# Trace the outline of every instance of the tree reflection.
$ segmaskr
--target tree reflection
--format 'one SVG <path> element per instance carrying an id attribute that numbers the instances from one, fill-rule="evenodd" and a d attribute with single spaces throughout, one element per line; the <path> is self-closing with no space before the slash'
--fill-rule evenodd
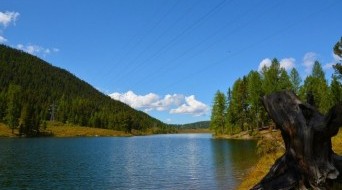
<path id="1" fill-rule="evenodd" d="M 234 189 L 240 181 L 250 167 L 255 163 L 256 159 L 256 141 L 238 140 L 212 140 L 211 143 L 213 152 L 214 160 L 214 164 L 217 184 L 219 188 L 226 189 Z"/>

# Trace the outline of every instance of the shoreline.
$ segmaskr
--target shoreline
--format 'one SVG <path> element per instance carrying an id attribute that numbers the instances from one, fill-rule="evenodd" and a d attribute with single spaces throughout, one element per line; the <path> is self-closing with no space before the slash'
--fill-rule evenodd
<path id="1" fill-rule="evenodd" d="M 48 122 L 45 130 L 41 130 L 41 136 L 37 136 L 42 138 L 49 137 L 63 138 L 68 137 L 130 137 L 137 136 L 156 135 L 151 131 L 145 132 L 147 133 L 142 133 L 138 131 L 133 131 L 132 133 L 128 133 L 121 131 L 116 131 L 111 129 L 93 128 L 94 127 L 79 126 L 70 124 L 66 124 L 58 122 Z M 13 134 L 11 129 L 4 123 L 0 123 L 0 138 L 21 138 L 19 135 L 18 129 L 15 129 Z M 212 134 L 209 129 L 181 129 L 174 133 L 176 134 Z"/>
<path id="2" fill-rule="evenodd" d="M 233 135 L 223 134 L 217 135 L 213 135 L 213 138 L 216 139 L 226 139 L 243 140 L 256 140 L 265 138 L 266 139 L 273 139 L 273 136 L 277 136 L 281 133 L 280 132 L 279 130 L 263 130 L 259 131 L 256 131 L 251 135 L 249 131 L 244 131 Z"/>
<path id="3" fill-rule="evenodd" d="M 55 122 L 49 122 L 48 125 L 45 130 L 41 130 L 41 133 L 45 135 L 38 136 L 43 138 L 48 137 L 64 138 L 65 137 L 130 137 L 134 135 L 127 133 L 126 133 L 122 131 L 117 131 L 109 129 L 94 128 L 71 125 Z M 18 129 L 15 129 L 13 134 L 11 129 L 9 127 L 2 123 L 0 123 L 0 138 L 21 138 L 18 133 Z"/>

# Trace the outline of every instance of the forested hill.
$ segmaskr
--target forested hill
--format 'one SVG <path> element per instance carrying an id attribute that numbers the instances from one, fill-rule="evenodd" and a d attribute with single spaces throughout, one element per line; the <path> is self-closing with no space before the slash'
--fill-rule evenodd
<path id="1" fill-rule="evenodd" d="M 190 123 L 188 124 L 178 125 L 176 126 L 180 129 L 209 129 L 210 125 L 210 121 L 199 121 L 201 122 Z"/>
<path id="2" fill-rule="evenodd" d="M 12 128 L 16 128 L 20 126 L 23 133 L 30 136 L 36 135 L 47 120 L 53 120 L 85 126 L 111 129 L 129 132 L 133 130 L 144 133 L 159 132 L 166 132 L 173 129 L 167 125 L 156 119 L 151 117 L 143 112 L 135 110 L 123 103 L 114 100 L 100 92 L 87 83 L 79 79 L 67 71 L 56 67 L 36 57 L 19 50 L 14 49 L 0 44 L 0 122 L 4 122 Z"/>

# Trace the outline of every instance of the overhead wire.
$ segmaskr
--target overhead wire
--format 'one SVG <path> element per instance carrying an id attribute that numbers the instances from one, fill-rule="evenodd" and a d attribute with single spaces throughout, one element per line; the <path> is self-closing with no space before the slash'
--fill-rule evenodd
<path id="1" fill-rule="evenodd" d="M 232 24 L 239 21 L 239 19 L 241 19 L 248 16 L 249 15 L 245 13 L 249 13 L 255 8 L 254 6 L 250 7 L 250 8 L 238 15 L 236 19 L 233 19 L 223 25 L 213 33 L 209 35 L 206 39 L 200 41 L 184 51 L 178 56 L 173 59 L 172 59 L 165 64 L 161 64 L 158 68 L 157 71 L 150 75 L 140 80 L 135 84 L 138 85 L 147 81 L 146 80 L 153 78 L 155 78 L 159 75 L 160 75 L 165 71 L 173 69 L 177 67 L 184 66 L 179 64 L 175 65 L 169 64 L 175 62 L 180 59 L 186 55 L 191 51 L 202 44 L 217 36 L 218 36 L 223 29 L 225 29 Z M 222 41 L 222 37 L 209 44 L 209 45 L 192 55 L 190 58 L 192 58 L 204 52 L 204 51 L 209 49 L 217 43 L 217 42 Z M 240 25 L 239 27 L 235 28 L 225 35 L 225 37 L 227 37 L 237 32 L 241 29 L 247 26 L 251 22 L 248 22 L 244 25 Z M 266 8 L 267 9 L 273 8 L 279 4 L 275 4 L 271 6 Z M 254 19 L 260 17 L 265 14 L 260 14 L 256 16 L 258 17 L 253 17 Z M 259 6 L 264 4 L 258 4 Z M 265 11 L 261 13 L 266 13 L 266 11 Z"/>
<path id="2" fill-rule="evenodd" d="M 140 46 L 144 39 L 153 31 L 160 26 L 163 22 L 168 16 L 178 5 L 180 1 L 181 0 L 177 0 L 158 20 L 158 21 L 154 23 L 150 29 L 146 31 L 142 34 L 141 38 L 137 39 L 137 42 L 132 46 L 136 48 Z M 127 59 L 128 55 L 132 52 L 132 48 L 130 49 L 127 47 L 129 43 L 126 43 L 125 46 L 127 49 L 127 51 L 122 55 L 120 59 L 116 64 L 116 65 L 120 65 L 123 61 L 123 59 Z M 107 75 L 113 71 L 113 68 L 107 70 Z M 136 32 L 137 33 L 133 36 L 135 37 L 140 35 L 138 34 L 141 34 L 141 32 Z M 119 75 L 123 73 L 120 70 Z"/>
<path id="3" fill-rule="evenodd" d="M 226 1 L 227 0 L 222 0 L 216 5 L 212 8 L 205 14 L 198 19 L 192 24 L 187 27 L 179 34 L 173 38 L 167 43 L 163 46 L 156 52 L 152 55 L 143 61 L 139 64 L 126 74 L 133 73 L 137 72 L 139 70 L 149 61 L 158 56 L 164 51 L 168 48 L 187 33 L 188 32 L 192 30 L 207 18 L 213 14 L 215 14 L 215 10 L 216 11 L 222 7 Z"/>
<path id="4" fill-rule="evenodd" d="M 129 65 L 130 65 L 138 60 L 138 58 L 142 56 L 148 50 L 152 47 L 166 34 L 167 34 L 167 31 L 171 31 L 172 28 L 176 26 L 176 24 L 180 22 L 182 20 L 188 15 L 192 12 L 193 9 L 198 6 L 200 1 L 197 1 L 197 4 L 193 5 L 188 9 L 179 17 L 171 24 L 167 26 L 170 26 L 166 28 L 161 32 L 159 34 L 147 47 L 143 48 L 140 49 L 142 49 L 139 54 L 134 57 L 134 59 L 133 59 L 126 64 Z M 132 70 L 126 70 L 126 72 L 122 73 L 122 76 L 126 76 Z M 122 79 L 120 78 L 122 77 L 118 77 L 118 80 Z"/>
<path id="5" fill-rule="evenodd" d="M 301 19 L 297 19 L 296 22 L 290 24 L 285 27 L 278 30 L 255 42 L 246 47 L 244 47 L 234 53 L 232 53 L 229 57 L 225 57 L 217 61 L 210 64 L 204 66 L 196 71 L 193 72 L 183 77 L 176 81 L 171 83 L 168 85 L 163 85 L 163 87 L 167 86 L 168 87 L 172 87 L 187 79 L 192 77 L 218 66 L 228 59 L 238 55 L 245 51 L 255 47 L 261 44 L 271 38 L 279 34 L 283 33 L 287 31 L 296 25 L 297 25 L 304 21 L 309 17 L 311 17 L 315 14 L 319 13 L 325 9 L 332 7 L 334 4 L 338 2 L 339 1 L 334 1 L 334 2 L 318 10 L 312 12 Z"/>

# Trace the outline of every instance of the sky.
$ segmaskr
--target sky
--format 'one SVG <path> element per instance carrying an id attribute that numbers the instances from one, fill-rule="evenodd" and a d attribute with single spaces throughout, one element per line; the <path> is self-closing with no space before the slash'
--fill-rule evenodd
<path id="1" fill-rule="evenodd" d="M 342 37 L 341 14 L 342 0 L 291 0 L 285 1 L 275 0 L 135 0 L 72 1 L 68 0 L 34 0 L 30 1 L 18 0 L 2 0 L 0 6 L 0 43 L 22 50 L 39 57 L 53 65 L 67 70 L 105 94 L 123 102 L 136 109 L 141 110 L 166 123 L 181 124 L 209 120 L 214 95 L 217 90 L 224 92 L 233 85 L 234 81 L 251 71 L 260 69 L 264 65 L 268 66 L 273 58 L 277 58 L 283 68 L 289 71 L 293 68 L 297 69 L 303 79 L 310 74 L 313 63 L 316 59 L 323 65 L 328 81 L 333 71 L 332 66 L 339 59 L 333 55 L 332 46 Z"/>

